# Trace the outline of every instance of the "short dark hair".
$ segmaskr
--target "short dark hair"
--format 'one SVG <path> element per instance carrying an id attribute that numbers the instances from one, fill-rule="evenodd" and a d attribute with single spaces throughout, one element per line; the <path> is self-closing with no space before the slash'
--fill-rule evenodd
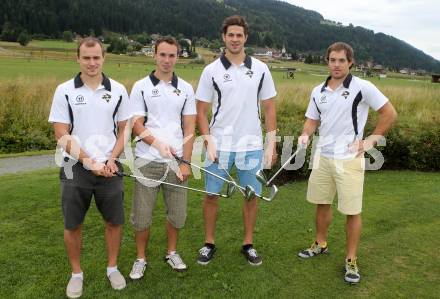
<path id="1" fill-rule="evenodd" d="M 165 42 L 171 45 L 175 45 L 177 48 L 177 52 L 179 55 L 180 49 L 180 45 L 176 39 L 174 37 L 170 36 L 163 36 L 165 37 L 161 37 L 155 41 L 154 51 L 155 55 L 157 53 L 157 49 L 160 44 Z"/>
<path id="2" fill-rule="evenodd" d="M 329 61 L 329 57 L 331 52 L 335 51 L 338 52 L 343 50 L 344 52 L 345 50 L 346 57 L 349 62 L 354 62 L 354 51 L 352 47 L 348 44 L 343 42 L 336 42 L 331 45 L 328 48 L 326 52 L 325 58 L 327 62 Z"/>
<path id="3" fill-rule="evenodd" d="M 232 15 L 234 16 L 230 16 L 225 19 L 224 20 L 222 24 L 222 33 L 225 34 L 226 34 L 228 27 L 234 25 L 239 26 L 244 28 L 244 34 L 247 35 L 248 35 L 249 28 L 247 23 L 244 17 L 239 15 Z"/>
<path id="4" fill-rule="evenodd" d="M 105 50 L 101 41 L 97 38 L 92 36 L 88 36 L 79 40 L 77 48 L 77 55 L 79 58 L 80 54 L 80 48 L 83 44 L 84 45 L 87 47 L 92 47 L 96 45 L 97 43 L 101 48 L 102 52 L 102 56 L 106 55 L 105 54 Z"/>

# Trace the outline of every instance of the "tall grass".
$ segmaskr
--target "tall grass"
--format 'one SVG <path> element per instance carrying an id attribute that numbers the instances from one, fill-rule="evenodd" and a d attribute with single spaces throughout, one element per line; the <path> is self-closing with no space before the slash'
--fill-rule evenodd
<path id="1" fill-rule="evenodd" d="M 417 169 L 437 169 L 440 165 L 437 156 L 427 156 L 418 161 L 421 152 L 426 155 L 436 155 L 440 150 L 440 142 L 438 136 L 440 121 L 440 85 L 424 81 L 414 82 L 398 79 L 391 79 L 374 82 L 385 95 L 389 97 L 399 114 L 398 122 L 390 133 L 391 142 L 385 151 L 389 150 L 396 159 L 393 163 L 397 167 L 409 167 L 405 160 L 417 161 L 415 165 L 411 166 Z M 58 77 L 44 77 L 37 80 L 26 77 L 19 77 L 15 79 L 8 79 L 0 81 L 0 153 L 6 153 L 46 149 L 52 149 L 55 145 L 51 126 L 47 121 L 54 90 L 61 81 Z M 311 90 L 323 78 L 300 73 L 297 79 L 293 80 L 283 78 L 281 73 L 273 73 L 278 93 L 277 100 L 278 136 L 297 136 L 301 131 L 305 111 L 308 104 Z M 111 66 L 107 66 L 110 76 L 123 83 L 129 91 L 136 80 L 147 74 L 141 68 L 134 70 L 127 68 L 119 71 Z M 181 76 L 189 81 L 196 88 L 198 76 L 202 69 L 184 68 L 180 65 L 178 72 Z M 366 134 L 370 133 L 377 118 L 377 113 L 371 113 L 367 127 Z M 426 167 L 424 161 L 428 163 L 434 161 L 434 166 Z"/>

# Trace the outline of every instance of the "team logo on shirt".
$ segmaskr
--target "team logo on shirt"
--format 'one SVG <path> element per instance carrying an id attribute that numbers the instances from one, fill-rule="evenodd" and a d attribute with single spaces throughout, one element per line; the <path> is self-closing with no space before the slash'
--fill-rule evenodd
<path id="1" fill-rule="evenodd" d="M 346 100 L 347 98 L 348 97 L 350 93 L 348 91 L 345 91 L 340 95 L 343 96 Z"/>
<path id="2" fill-rule="evenodd" d="M 223 80 L 224 78 L 224 82 L 232 81 L 231 78 L 231 77 L 227 72 L 225 75 L 224 73 Z"/>
<path id="3" fill-rule="evenodd" d="M 175 88 L 173 92 L 178 96 L 180 96 L 181 92 L 181 90 L 177 88 L 176 89 Z"/>
<path id="4" fill-rule="evenodd" d="M 108 103 L 110 101 L 111 97 L 111 95 L 107 93 L 105 93 L 102 97 L 102 99 L 106 101 Z"/>
<path id="5" fill-rule="evenodd" d="M 248 70 L 245 75 L 249 76 L 249 78 L 252 78 L 253 74 L 253 71 L 252 70 Z"/>
<path id="6" fill-rule="evenodd" d="M 323 104 L 327 103 L 326 95 L 323 95 L 320 99 L 319 103 L 322 104 Z"/>
<path id="7" fill-rule="evenodd" d="M 78 105 L 87 104 L 83 101 L 85 101 L 84 97 L 82 95 L 78 95 L 75 100 L 76 101 L 75 105 Z"/>
<path id="8" fill-rule="evenodd" d="M 155 97 L 159 97 L 160 96 L 159 93 L 159 89 L 153 89 L 152 92 L 152 96 Z"/>

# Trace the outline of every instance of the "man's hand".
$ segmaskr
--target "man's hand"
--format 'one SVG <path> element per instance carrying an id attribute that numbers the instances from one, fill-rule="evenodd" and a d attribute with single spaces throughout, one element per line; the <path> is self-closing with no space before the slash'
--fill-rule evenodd
<path id="1" fill-rule="evenodd" d="M 298 146 L 303 148 L 307 148 L 309 141 L 309 136 L 304 134 L 298 137 Z"/>
<path id="2" fill-rule="evenodd" d="M 183 182 L 187 180 L 191 174 L 191 170 L 190 166 L 184 163 L 180 163 L 179 165 L 180 173 L 181 176 L 180 176 L 176 174 L 180 181 Z"/>
<path id="3" fill-rule="evenodd" d="M 115 175 L 115 173 L 119 171 L 117 164 L 116 165 L 116 160 L 113 158 L 111 158 L 107 161 L 106 165 L 110 172 L 114 175 Z"/>
<path id="4" fill-rule="evenodd" d="M 205 141 L 205 144 L 207 152 L 207 158 L 211 161 L 216 161 L 217 157 L 217 149 L 215 143 L 212 141 Z"/>
<path id="5" fill-rule="evenodd" d="M 83 165 L 87 168 L 96 176 L 111 177 L 114 175 L 104 163 L 93 161 L 95 160 L 86 159 L 83 161 Z"/>
<path id="6" fill-rule="evenodd" d="M 154 147 L 158 150 L 160 154 L 163 158 L 172 159 L 174 158 L 174 156 L 176 153 L 175 149 L 173 148 L 169 145 L 158 140 L 156 140 L 153 144 Z"/>
<path id="7" fill-rule="evenodd" d="M 374 147 L 375 143 L 375 141 L 367 137 L 367 138 L 363 140 L 359 140 L 357 139 L 352 143 L 349 146 L 349 152 L 352 153 L 356 153 L 356 157 L 358 157 L 362 155 L 367 151 Z"/>
<path id="8" fill-rule="evenodd" d="M 278 155 L 277 154 L 276 148 L 276 144 L 274 144 L 272 145 L 267 147 L 265 151 L 264 150 L 263 164 L 264 168 L 269 169 L 276 163 Z"/>

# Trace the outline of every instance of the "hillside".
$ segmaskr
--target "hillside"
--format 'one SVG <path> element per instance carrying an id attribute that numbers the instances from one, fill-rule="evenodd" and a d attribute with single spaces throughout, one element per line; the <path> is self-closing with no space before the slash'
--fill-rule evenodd
<path id="1" fill-rule="evenodd" d="M 43 34 L 53 37 L 59 37 L 64 30 L 71 30 L 80 34 L 87 34 L 93 30 L 98 36 L 105 30 L 129 34 L 145 32 L 176 35 L 180 33 L 188 37 L 204 37 L 210 39 L 219 38 L 219 27 L 224 17 L 233 14 L 241 14 L 246 16 L 251 27 L 249 43 L 255 45 L 281 47 L 284 43 L 289 51 L 308 52 L 322 54 L 328 45 L 335 41 L 345 41 L 353 45 L 358 61 L 372 60 L 376 63 L 397 69 L 405 67 L 440 72 L 440 62 L 405 42 L 393 37 L 356 26 L 344 26 L 333 21 L 325 20 L 319 13 L 276 0 L 189 0 L 185 1 L 173 0 L 97 0 L 93 1 L 83 0 L 3 0 L 0 4 L 0 25 L 3 32 L 10 27 L 18 31 L 25 29 L 32 34 Z M 8 36 L 2 33 L 2 39 L 7 40 Z"/>

